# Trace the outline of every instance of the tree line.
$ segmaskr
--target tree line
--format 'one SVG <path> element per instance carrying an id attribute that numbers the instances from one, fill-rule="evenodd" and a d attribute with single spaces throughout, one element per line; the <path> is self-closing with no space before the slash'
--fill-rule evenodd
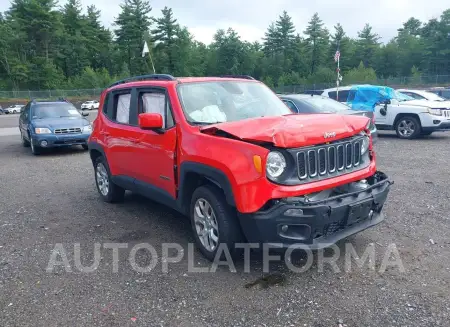
<path id="1" fill-rule="evenodd" d="M 171 8 L 166 7 L 154 16 L 149 0 L 124 0 L 110 30 L 100 23 L 101 12 L 93 5 L 83 8 L 79 0 L 70 0 L 61 8 L 55 0 L 12 0 L 9 10 L 0 14 L 0 89 L 7 90 L 78 89 L 102 88 L 114 80 L 152 72 L 152 63 L 149 55 L 142 56 L 144 41 L 148 42 L 156 72 L 183 76 L 215 76 L 229 74 L 242 74 L 251 75 L 271 86 L 295 84 L 329 83 L 336 80 L 336 64 L 333 58 L 339 44 L 341 73 L 345 82 L 355 81 L 360 82 L 399 76 L 450 75 L 450 9 L 444 11 L 440 17 L 423 22 L 413 17 L 403 23 L 396 36 L 386 44 L 380 43 L 380 37 L 368 23 L 359 32 L 356 38 L 349 37 L 338 22 L 331 31 L 327 29 L 317 13 L 313 15 L 304 31 L 296 31 L 292 17 L 285 11 L 269 26 L 261 42 L 247 42 L 242 40 L 233 28 L 217 30 L 210 45 L 196 41 L 187 28 L 179 24 Z"/>

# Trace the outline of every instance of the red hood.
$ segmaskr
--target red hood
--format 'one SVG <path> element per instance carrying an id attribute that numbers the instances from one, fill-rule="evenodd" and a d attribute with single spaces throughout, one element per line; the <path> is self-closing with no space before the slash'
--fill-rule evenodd
<path id="1" fill-rule="evenodd" d="M 267 117 L 243 120 L 235 122 L 228 122 L 201 127 L 201 132 L 213 135 L 218 131 L 222 131 L 232 135 L 242 140 L 255 142 L 272 143 L 275 147 L 290 148 L 300 147 L 323 143 L 349 137 L 364 130 L 369 120 L 368 117 L 348 115 L 314 114 L 295 114 L 283 116 Z M 334 137 L 325 138 L 324 133 L 335 133 Z"/>

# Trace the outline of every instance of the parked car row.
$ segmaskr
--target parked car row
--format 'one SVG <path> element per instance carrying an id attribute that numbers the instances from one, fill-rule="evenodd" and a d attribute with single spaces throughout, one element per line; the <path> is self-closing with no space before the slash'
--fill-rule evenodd
<path id="1" fill-rule="evenodd" d="M 354 85 L 337 88 L 333 88 L 322 90 L 315 90 L 314 93 L 334 99 L 346 105 L 353 110 L 362 110 L 374 113 L 375 126 L 379 130 L 395 130 L 399 138 L 411 139 L 416 138 L 422 135 L 429 135 L 437 131 L 450 131 L 450 102 L 434 93 L 421 90 L 413 90 L 403 89 L 395 90 L 391 88 L 383 86 L 367 85 Z"/>
<path id="2" fill-rule="evenodd" d="M 22 108 L 23 108 L 23 105 L 15 104 L 17 105 L 11 105 L 11 106 L 6 108 L 2 108 L 2 106 L 0 106 L 0 115 L 3 114 L 13 114 L 20 113 Z"/>

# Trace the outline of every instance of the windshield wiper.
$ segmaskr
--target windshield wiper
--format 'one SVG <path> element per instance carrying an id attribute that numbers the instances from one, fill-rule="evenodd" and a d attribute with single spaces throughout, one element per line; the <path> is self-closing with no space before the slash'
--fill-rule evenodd
<path id="1" fill-rule="evenodd" d="M 208 125 L 222 123 L 217 121 L 215 122 L 210 122 L 194 121 L 190 121 L 191 124 L 196 125 L 202 126 L 204 125 Z"/>

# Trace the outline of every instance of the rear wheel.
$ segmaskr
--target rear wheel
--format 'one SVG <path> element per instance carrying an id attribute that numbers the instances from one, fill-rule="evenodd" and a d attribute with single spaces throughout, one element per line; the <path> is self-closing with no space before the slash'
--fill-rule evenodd
<path id="1" fill-rule="evenodd" d="M 421 134 L 421 127 L 420 123 L 417 118 L 416 118 L 412 116 L 406 116 L 399 118 L 395 126 L 395 129 L 398 137 L 404 139 L 413 139 L 417 137 Z"/>
<path id="2" fill-rule="evenodd" d="M 123 201 L 125 192 L 126 190 L 117 185 L 112 181 L 111 176 L 108 165 L 105 158 L 101 156 L 96 159 L 94 166 L 95 168 L 95 179 L 97 188 L 103 200 L 110 203 L 119 202 Z"/>
<path id="3" fill-rule="evenodd" d="M 201 252 L 208 260 L 213 261 L 219 248 L 220 244 L 224 244 L 230 252 L 231 256 L 236 257 L 242 252 L 236 249 L 236 243 L 242 243 L 244 239 L 236 213 L 236 209 L 232 208 L 226 201 L 224 196 L 217 188 L 210 186 L 201 186 L 194 191 L 191 201 L 190 212 L 191 222 L 195 240 L 198 247 Z"/>

